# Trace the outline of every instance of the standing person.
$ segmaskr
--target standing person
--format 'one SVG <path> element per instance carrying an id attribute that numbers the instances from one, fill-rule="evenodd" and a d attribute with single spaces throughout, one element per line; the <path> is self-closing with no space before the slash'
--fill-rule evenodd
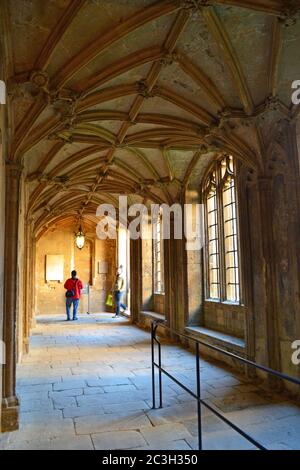
<path id="1" fill-rule="evenodd" d="M 78 320 L 77 314 L 79 303 L 81 292 L 83 285 L 81 281 L 77 277 L 77 273 L 74 269 L 71 273 L 72 277 L 65 282 L 64 287 L 67 290 L 66 295 L 66 307 L 67 321 L 71 321 L 70 314 L 71 306 L 73 303 L 73 321 Z"/>
<path id="2" fill-rule="evenodd" d="M 127 309 L 126 305 L 121 302 L 124 289 L 125 289 L 125 281 L 123 276 L 122 275 L 122 266 L 121 266 L 117 269 L 116 274 L 116 276 L 114 284 L 112 291 L 113 292 L 116 309 L 116 312 L 113 318 L 119 317 L 120 315 L 120 309 L 122 308 L 124 313 Z"/>

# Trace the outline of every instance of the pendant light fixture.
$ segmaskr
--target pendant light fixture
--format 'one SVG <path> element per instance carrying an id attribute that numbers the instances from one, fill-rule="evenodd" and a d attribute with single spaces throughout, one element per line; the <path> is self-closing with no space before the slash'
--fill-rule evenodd
<path id="1" fill-rule="evenodd" d="M 83 231 L 81 223 L 80 224 L 78 232 L 75 235 L 75 239 L 77 248 L 81 250 L 84 247 L 85 243 L 85 235 Z"/>

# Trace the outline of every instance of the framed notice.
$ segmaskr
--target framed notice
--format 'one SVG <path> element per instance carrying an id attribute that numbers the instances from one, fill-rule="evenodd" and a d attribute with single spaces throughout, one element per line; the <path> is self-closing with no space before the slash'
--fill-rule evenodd
<path id="1" fill-rule="evenodd" d="M 108 272 L 108 262 L 104 261 L 98 261 L 98 274 L 107 274 Z"/>
<path id="2" fill-rule="evenodd" d="M 61 282 L 64 280 L 64 255 L 46 255 L 46 282 L 54 281 Z"/>

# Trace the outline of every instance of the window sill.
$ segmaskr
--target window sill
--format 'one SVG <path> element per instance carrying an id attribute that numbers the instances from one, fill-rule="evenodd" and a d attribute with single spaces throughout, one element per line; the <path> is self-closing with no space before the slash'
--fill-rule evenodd
<path id="1" fill-rule="evenodd" d="M 155 312 L 149 311 L 140 311 L 141 315 L 151 319 L 156 320 L 165 321 L 165 315 L 160 314 Z"/>
<path id="2" fill-rule="evenodd" d="M 243 339 L 214 330 L 209 329 L 204 327 L 196 326 L 189 326 L 185 328 L 188 333 L 197 338 L 205 341 L 211 344 L 231 350 L 240 353 L 244 353 L 246 345 Z"/>
<path id="3" fill-rule="evenodd" d="M 226 305 L 238 307 L 244 307 L 244 305 L 238 302 L 228 301 L 221 301 L 217 299 L 210 299 L 208 298 L 204 300 L 204 302 L 211 303 L 219 304 L 224 305 Z"/>
<path id="4" fill-rule="evenodd" d="M 246 312 L 247 308 L 244 304 L 239 304 L 231 302 L 226 301 L 222 302 L 214 300 L 208 299 L 207 298 L 204 302 L 204 308 L 208 309 L 213 308 L 220 308 L 226 311 L 242 311 Z"/>

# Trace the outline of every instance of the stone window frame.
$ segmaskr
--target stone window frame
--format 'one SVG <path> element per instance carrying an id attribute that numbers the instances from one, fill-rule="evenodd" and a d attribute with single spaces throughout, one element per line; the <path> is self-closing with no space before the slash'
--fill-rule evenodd
<path id="1" fill-rule="evenodd" d="M 205 240 L 204 259 L 204 301 L 243 306 L 242 272 L 241 253 L 241 233 L 239 225 L 239 197 L 237 171 L 237 162 L 233 155 L 225 154 L 216 160 L 210 168 L 201 189 L 202 199 L 204 206 Z M 238 287 L 239 296 L 235 295 L 235 300 L 229 299 L 227 294 L 225 250 L 224 208 L 223 199 L 224 185 L 229 178 L 233 181 L 234 195 L 234 201 L 230 204 L 234 204 L 236 236 L 234 237 L 236 246 L 235 255 L 236 262 L 234 269 L 238 271 L 238 282 L 235 281 Z M 215 195 L 216 226 L 217 233 L 215 238 L 217 247 L 216 256 L 218 260 L 218 267 L 213 269 L 218 270 L 218 296 L 214 297 L 211 294 L 209 259 L 210 254 L 209 251 L 208 216 L 207 205 L 208 195 L 214 186 Z"/>
<path id="2" fill-rule="evenodd" d="M 165 293 L 164 265 L 164 250 L 163 229 L 162 222 L 163 220 L 161 208 L 159 212 L 156 219 L 153 223 L 153 227 L 152 228 L 153 232 L 152 247 L 152 254 L 153 276 L 153 295 L 164 295 Z M 160 236 L 158 240 L 157 233 L 157 225 L 161 226 L 159 232 Z M 161 287 L 158 287 L 158 272 L 160 273 L 160 281 Z M 160 255 L 160 259 L 158 262 L 158 252 Z M 158 271 L 158 266 L 160 268 Z"/>

